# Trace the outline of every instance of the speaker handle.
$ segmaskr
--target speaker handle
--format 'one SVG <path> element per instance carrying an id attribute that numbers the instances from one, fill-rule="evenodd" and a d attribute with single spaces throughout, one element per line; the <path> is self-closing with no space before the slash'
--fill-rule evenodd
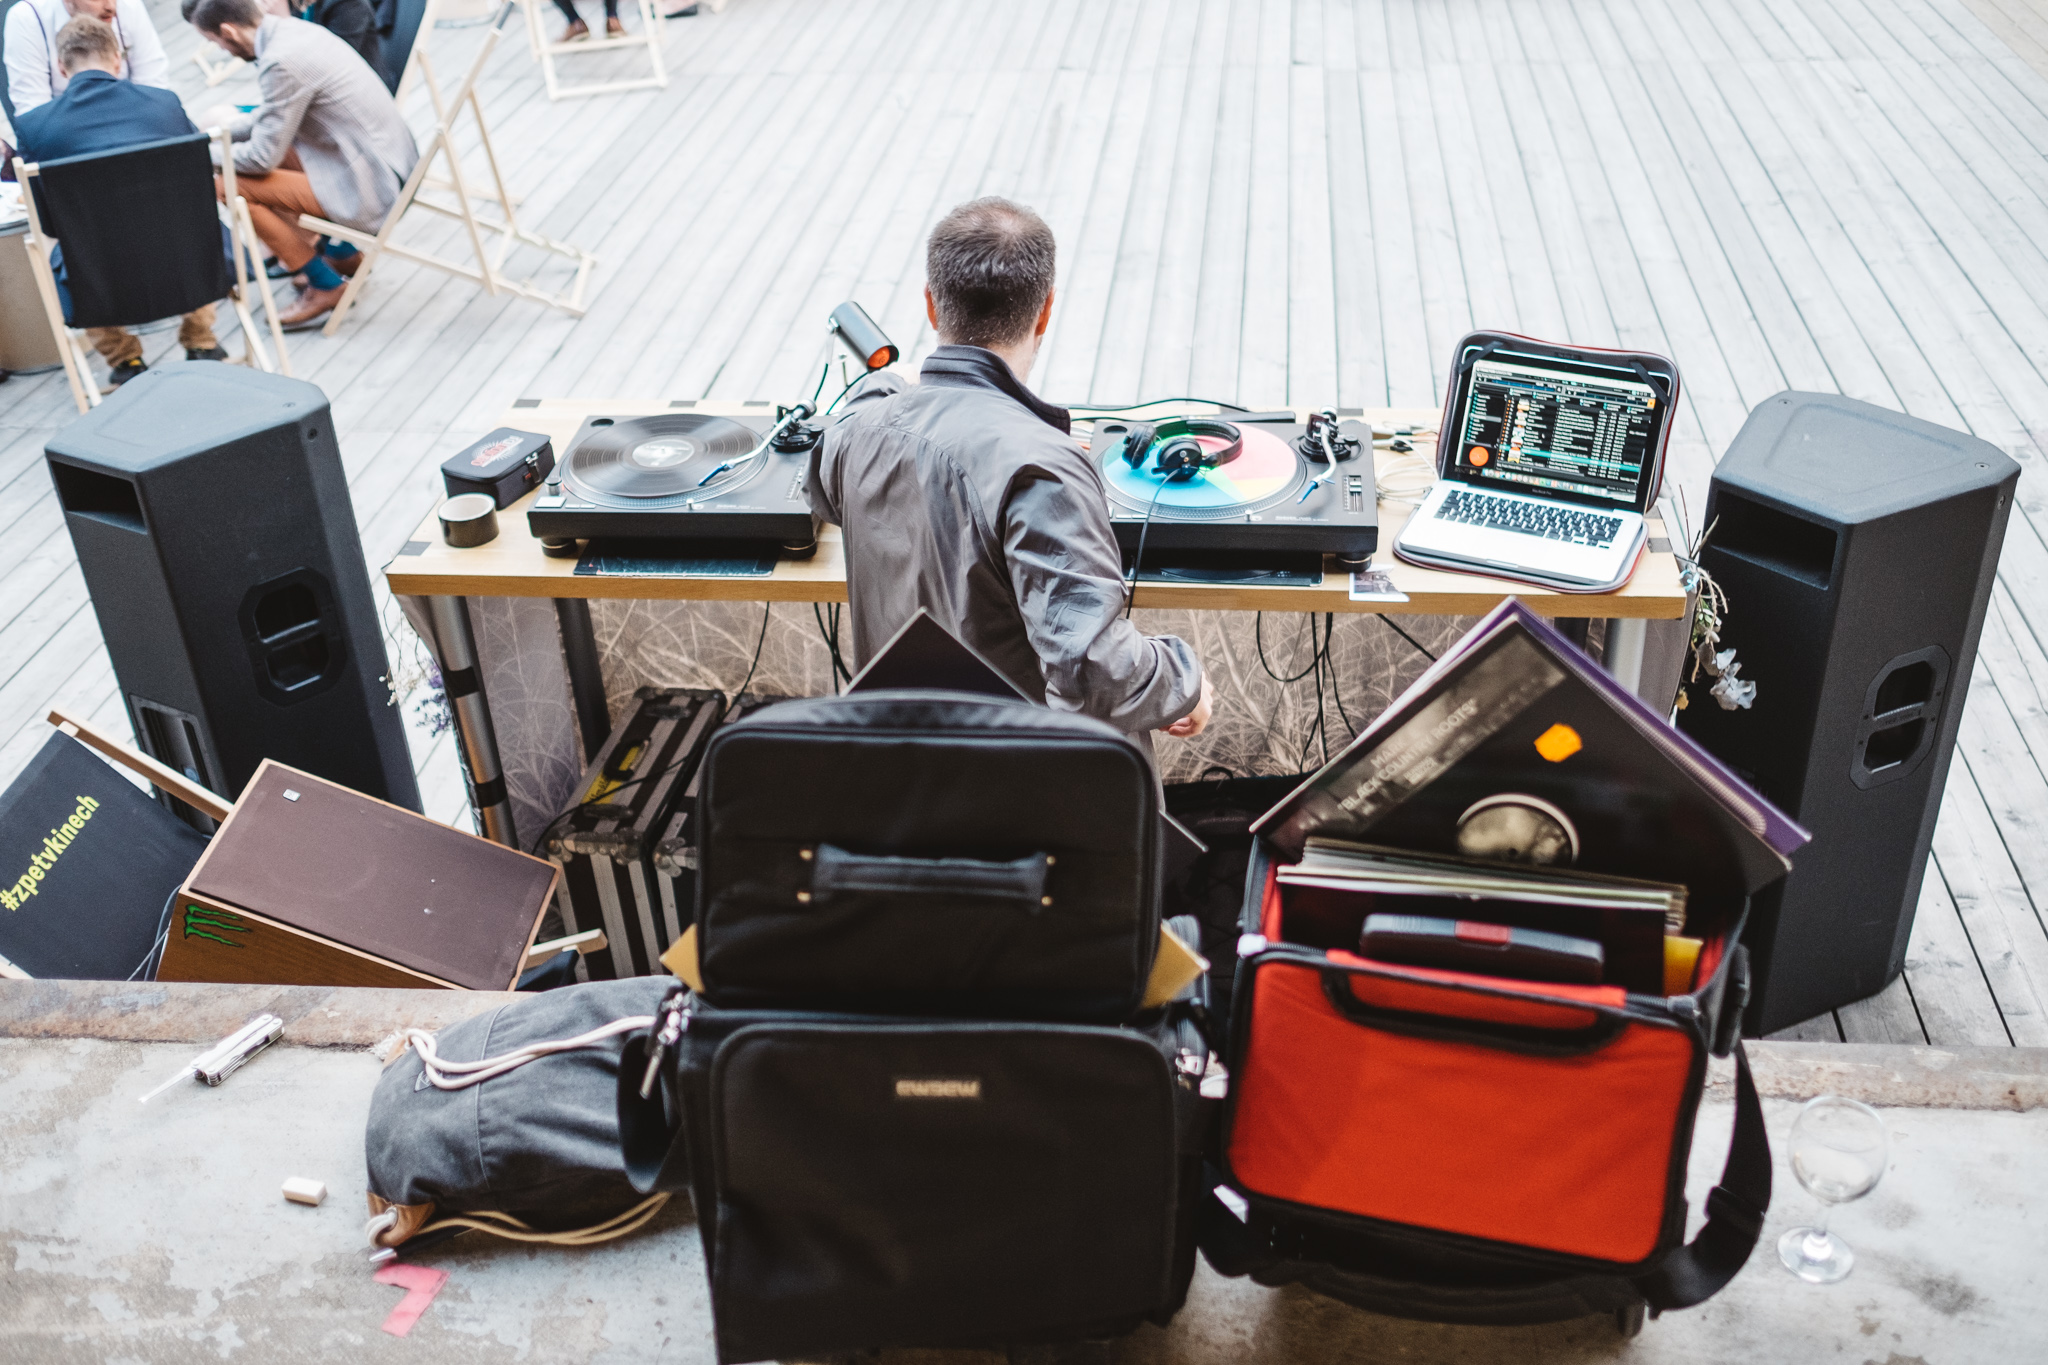
<path id="1" fill-rule="evenodd" d="M 51 709 L 46 719 L 68 735 L 84 743 L 118 764 L 133 771 L 170 795 L 218 823 L 224 821 L 233 808 L 231 803 L 166 765 L 142 753 L 88 722 L 69 715 L 61 709 Z"/>

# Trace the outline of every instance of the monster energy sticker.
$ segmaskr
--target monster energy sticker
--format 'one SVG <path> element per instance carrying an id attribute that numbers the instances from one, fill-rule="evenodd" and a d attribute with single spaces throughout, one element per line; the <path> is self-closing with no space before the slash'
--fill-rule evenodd
<path id="1" fill-rule="evenodd" d="M 246 935 L 253 932 L 253 928 L 235 915 L 193 904 L 186 904 L 183 916 L 183 937 L 207 939 L 237 949 L 246 946 L 227 935 L 238 934 Z"/>

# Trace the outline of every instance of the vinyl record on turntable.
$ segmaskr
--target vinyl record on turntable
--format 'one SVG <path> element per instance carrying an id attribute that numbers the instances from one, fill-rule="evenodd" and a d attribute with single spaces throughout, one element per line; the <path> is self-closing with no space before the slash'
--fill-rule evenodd
<path id="1" fill-rule="evenodd" d="M 718 561 L 720 568 L 699 563 L 691 574 L 759 573 L 761 558 L 807 558 L 816 551 L 818 525 L 805 496 L 808 449 L 785 449 L 770 443 L 777 415 L 768 411 L 734 417 L 684 411 L 635 416 L 593 415 L 584 419 L 551 478 L 539 491 L 526 516 L 531 535 L 559 543 L 580 540 L 599 542 L 581 557 L 592 565 L 635 563 L 639 568 L 603 570 L 656 573 L 652 561 Z"/>
<path id="2" fill-rule="evenodd" d="M 1203 469 L 1189 479 L 1165 481 L 1149 459 L 1142 468 L 1133 468 L 1124 457 L 1122 444 L 1110 445 L 1101 459 L 1102 474 L 1113 501 L 1142 513 L 1152 506 L 1156 494 L 1156 513 L 1183 519 L 1232 518 L 1273 505 L 1300 489 L 1308 476 L 1287 439 L 1249 425 L 1242 430 L 1242 452 L 1227 464 Z M 1224 438 L 1199 434 L 1194 438 L 1206 448 L 1222 447 Z"/>
<path id="3" fill-rule="evenodd" d="M 1234 458 L 1170 479 L 1151 455 L 1134 468 L 1126 457 L 1125 444 L 1136 423 L 1122 418 L 1095 421 L 1089 435 L 1090 451 L 1106 489 L 1113 534 L 1129 562 L 1142 540 L 1146 550 L 1139 577 L 1171 573 L 1171 581 L 1250 583 L 1320 578 L 1322 556 L 1334 556 L 1342 568 L 1363 567 L 1377 545 L 1377 500 L 1374 494 L 1371 426 L 1351 419 L 1339 423 L 1334 461 L 1324 458 L 1302 424 L 1225 414 L 1239 433 L 1242 447 Z M 1210 453 L 1225 453 L 1230 437 L 1197 430 L 1188 434 Z M 1310 569 L 1300 569 L 1301 556 L 1307 556 Z"/>
<path id="4" fill-rule="evenodd" d="M 568 475 L 573 482 L 602 498 L 669 498 L 696 492 L 711 473 L 749 453 L 760 439 L 750 429 L 731 419 L 701 414 L 673 414 L 629 419 L 591 430 L 570 452 Z M 742 477 L 751 470 L 734 470 Z"/>

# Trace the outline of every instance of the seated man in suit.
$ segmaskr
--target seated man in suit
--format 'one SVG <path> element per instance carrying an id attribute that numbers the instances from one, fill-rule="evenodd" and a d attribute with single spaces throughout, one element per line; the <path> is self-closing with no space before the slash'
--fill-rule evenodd
<path id="1" fill-rule="evenodd" d="M 167 89 L 170 84 L 167 60 L 143 0 L 22 0 L 7 11 L 4 29 L 5 62 L 10 97 L 16 119 L 62 94 L 68 79 L 59 62 L 56 35 L 73 17 L 93 17 L 112 28 L 123 63 L 122 78 L 140 85 Z"/>
<path id="2" fill-rule="evenodd" d="M 15 125 L 20 159 L 30 163 L 110 151 L 197 132 L 173 92 L 121 79 L 123 57 L 114 30 L 98 19 L 82 15 L 66 22 L 55 36 L 56 55 L 68 83 L 57 97 L 20 116 Z M 117 387 L 145 369 L 140 341 L 123 327 L 89 328 L 87 335 L 110 369 L 110 384 Z M 183 316 L 179 338 L 190 360 L 225 360 L 226 354 L 213 335 L 214 306 L 209 304 Z"/>
<path id="3" fill-rule="evenodd" d="M 372 233 L 380 228 L 419 158 L 416 143 L 383 79 L 339 36 L 315 24 L 265 13 L 258 0 L 197 0 L 190 21 L 201 34 L 235 57 L 256 62 L 261 106 L 231 123 L 239 191 L 249 204 L 255 232 L 286 269 L 306 277 L 299 296 L 279 317 L 287 331 L 318 326 L 341 299 L 345 275 L 352 274 L 361 256 L 352 249 L 322 248 L 316 235 L 299 226 L 300 214 L 310 214 Z"/>

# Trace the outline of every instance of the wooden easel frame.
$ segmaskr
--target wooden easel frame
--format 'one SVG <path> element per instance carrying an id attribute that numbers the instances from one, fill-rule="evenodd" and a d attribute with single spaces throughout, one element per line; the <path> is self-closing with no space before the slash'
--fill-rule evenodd
<path id="1" fill-rule="evenodd" d="M 507 193 L 475 86 L 508 21 L 513 0 L 505 0 L 452 98 L 444 97 L 423 44 L 416 41 L 400 90 L 406 89 L 415 63 L 435 109 L 438 124 L 380 229 L 373 233 L 304 214 L 300 226 L 358 246 L 365 255 L 323 330 L 333 336 L 380 258 L 386 253 L 480 284 L 488 294 L 511 293 L 581 317 L 586 310 L 585 297 L 596 258 L 582 249 L 529 232 L 517 222 L 517 200 Z M 391 238 L 413 206 L 464 223 L 475 266 L 394 244 Z M 504 259 L 520 244 L 576 262 L 576 272 L 567 290 L 549 293 L 526 280 L 508 279 L 503 272 Z M 489 171 L 491 191 L 473 190 L 466 180 L 453 133 L 465 107 L 471 113 Z M 448 177 L 430 182 L 453 190 L 453 205 L 421 197 L 421 190 L 429 184 L 434 162 L 445 153 Z M 497 203 L 502 215 L 496 219 L 481 219 L 475 210 L 478 199 Z"/>
<path id="2" fill-rule="evenodd" d="M 530 50 L 542 68 L 546 90 L 550 101 L 589 95 L 620 93 L 645 88 L 666 88 L 668 81 L 663 50 L 667 35 L 665 14 L 657 9 L 652 0 L 635 0 L 641 20 L 641 33 L 614 38 L 592 36 L 588 39 L 565 43 L 548 41 L 543 31 L 540 10 L 543 0 L 519 0 L 526 14 Z M 585 55 L 645 46 L 650 57 L 650 76 L 572 85 L 561 85 L 554 63 L 557 56 Z"/>
<path id="3" fill-rule="evenodd" d="M 256 241 L 246 202 L 239 196 L 232 157 L 232 143 L 225 129 L 208 129 L 219 153 L 225 197 L 219 211 L 228 228 L 235 275 L 228 295 L 244 337 L 244 352 L 238 362 L 269 372 L 291 375 L 288 352 L 267 276 L 259 269 L 252 277 L 262 299 L 279 360 L 273 364 L 247 305 L 250 282 L 248 246 Z M 29 224 L 24 241 L 36 283 L 78 410 L 82 414 L 99 405 L 102 396 L 98 385 L 91 380 L 89 362 L 79 342 L 79 332 L 65 322 L 49 257 L 54 243 L 42 227 L 31 180 L 40 174 L 40 163 L 25 163 L 17 156 L 13 161 Z"/>

